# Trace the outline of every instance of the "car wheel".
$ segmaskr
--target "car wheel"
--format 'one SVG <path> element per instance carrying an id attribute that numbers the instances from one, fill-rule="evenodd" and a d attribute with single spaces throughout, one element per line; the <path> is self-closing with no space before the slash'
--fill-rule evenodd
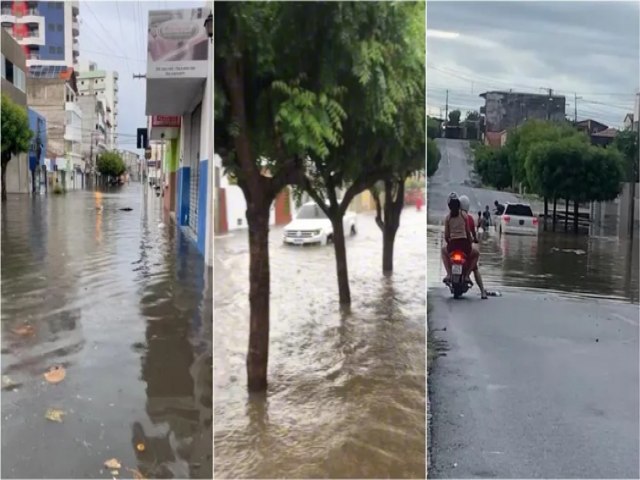
<path id="1" fill-rule="evenodd" d="M 357 234 L 357 232 L 355 224 L 353 224 L 351 225 L 350 234 L 353 236 Z"/>

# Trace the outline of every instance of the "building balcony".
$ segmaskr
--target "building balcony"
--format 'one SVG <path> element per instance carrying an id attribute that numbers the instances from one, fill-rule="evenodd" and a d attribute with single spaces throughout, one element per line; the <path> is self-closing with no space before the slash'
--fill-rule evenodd
<path id="1" fill-rule="evenodd" d="M 76 37 L 78 36 L 80 32 L 79 27 L 79 23 L 77 19 L 74 19 L 72 22 L 72 33 L 74 37 Z"/>
<path id="2" fill-rule="evenodd" d="M 71 2 L 72 12 L 73 15 L 78 15 L 79 13 L 79 1 L 74 0 L 74 1 Z"/>
<path id="3" fill-rule="evenodd" d="M 11 9 L 6 10 L 4 9 L 3 8 L 0 18 L 3 27 L 10 26 L 11 26 L 16 23 L 16 18 L 11 11 Z"/>

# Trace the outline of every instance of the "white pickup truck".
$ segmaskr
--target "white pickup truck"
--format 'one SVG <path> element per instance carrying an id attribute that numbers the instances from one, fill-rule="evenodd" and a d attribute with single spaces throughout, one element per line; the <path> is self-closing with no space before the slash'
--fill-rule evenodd
<path id="1" fill-rule="evenodd" d="M 318 243 L 325 246 L 333 237 L 333 228 L 331 222 L 327 217 L 322 209 L 314 202 L 307 202 L 298 211 L 293 221 L 286 225 L 284 229 L 283 240 L 285 244 L 300 245 Z M 357 231 L 356 220 L 356 216 L 353 212 L 347 211 L 343 218 L 343 222 L 345 235 L 348 234 L 355 235 Z"/>

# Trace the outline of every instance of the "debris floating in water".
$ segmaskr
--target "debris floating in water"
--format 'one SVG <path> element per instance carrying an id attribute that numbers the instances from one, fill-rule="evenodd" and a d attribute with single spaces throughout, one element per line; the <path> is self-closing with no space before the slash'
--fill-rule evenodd
<path id="1" fill-rule="evenodd" d="M 66 373 L 65 369 L 61 366 L 52 366 L 44 375 L 45 379 L 50 383 L 58 383 L 62 381 L 66 377 Z"/>
<path id="2" fill-rule="evenodd" d="M 60 409 L 50 408 L 46 411 L 45 416 L 45 418 L 51 421 L 61 423 L 63 421 L 62 417 L 66 413 Z"/>

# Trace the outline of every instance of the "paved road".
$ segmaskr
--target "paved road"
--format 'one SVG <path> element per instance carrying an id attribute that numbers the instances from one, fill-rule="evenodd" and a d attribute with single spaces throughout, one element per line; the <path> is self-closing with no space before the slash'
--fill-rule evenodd
<path id="1" fill-rule="evenodd" d="M 461 301 L 453 301 L 441 285 L 437 259 L 439 227 L 430 226 L 428 239 L 429 303 L 434 307 L 428 321 L 440 354 L 428 378 L 431 403 L 431 478 L 639 478 L 639 399 L 637 271 L 628 276 L 616 259 L 622 243 L 615 239 L 599 239 L 542 233 L 538 240 L 520 237 L 488 238 L 481 246 L 486 262 L 481 264 L 492 287 L 503 291 L 504 296 L 481 302 L 475 290 Z M 446 205 L 446 195 L 452 190 L 469 195 L 472 201 L 510 200 L 505 194 L 465 186 L 469 170 L 464 141 L 442 141 L 441 169 L 429 182 L 430 211 L 436 204 Z M 609 294 L 627 302 L 596 298 L 599 284 L 590 277 L 605 278 L 614 288 Z M 574 281 L 555 267 L 556 263 L 576 275 Z M 441 212 L 431 215 L 430 223 L 441 223 Z M 635 285 L 636 293 L 630 294 L 626 284 Z M 638 259 L 636 247 L 628 260 Z M 566 293 L 551 292 L 553 287 Z"/>
<path id="2" fill-rule="evenodd" d="M 445 213 L 448 194 L 454 191 L 459 195 L 466 194 L 470 199 L 471 211 L 477 212 L 484 209 L 487 204 L 493 209 L 493 202 L 497 200 L 503 203 L 517 201 L 517 197 L 511 193 L 475 188 L 470 178 L 472 170 L 471 157 L 469 142 L 461 140 L 455 140 L 437 139 L 442 156 L 438 170 L 430 180 L 428 187 L 429 213 Z"/>
<path id="3" fill-rule="evenodd" d="M 435 306 L 430 321 L 430 328 L 448 351 L 438 359 L 429 377 L 432 413 L 432 478 L 639 478 L 638 401 L 638 305 L 596 301 L 572 300 L 548 293 L 506 292 L 504 297 L 484 302 L 471 298 L 460 301 L 452 301 L 443 289 L 430 292 L 429 301 Z"/>

